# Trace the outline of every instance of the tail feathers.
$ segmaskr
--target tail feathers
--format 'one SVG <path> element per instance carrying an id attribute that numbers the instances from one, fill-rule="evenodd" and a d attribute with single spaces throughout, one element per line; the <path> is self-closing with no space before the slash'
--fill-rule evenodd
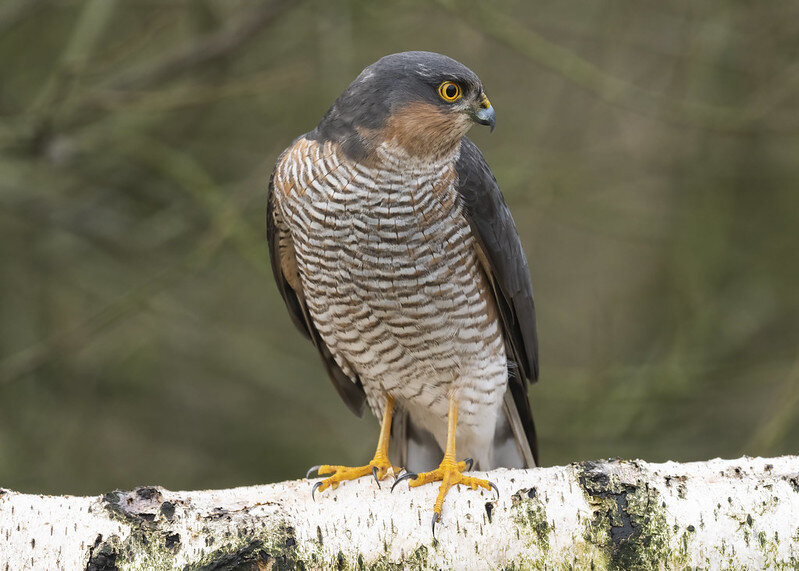
<path id="1" fill-rule="evenodd" d="M 536 442 L 528 443 L 528 435 L 510 388 L 505 393 L 502 406 L 502 413 L 498 417 L 493 442 L 493 467 L 520 468 L 531 468 L 537 465 L 533 451 Z"/>
<path id="2" fill-rule="evenodd" d="M 491 460 L 491 466 L 481 466 L 479 459 L 475 468 L 485 470 L 501 467 L 512 468 L 531 468 L 537 465 L 534 452 L 536 448 L 535 435 L 531 414 L 528 423 L 523 422 L 513 394 L 510 387 L 505 392 L 500 414 L 497 420 L 491 452 L 488 456 Z M 414 423 L 407 411 L 400 409 L 395 412 L 392 424 L 390 446 L 390 457 L 393 465 L 402 467 L 413 472 L 432 470 L 439 465 L 444 453 L 432 434 Z"/>
<path id="3" fill-rule="evenodd" d="M 393 465 L 402 467 L 411 472 L 419 472 L 431 470 L 437 467 L 441 460 L 444 453 L 431 433 L 419 427 L 413 423 L 407 411 L 401 409 L 395 413 L 392 424 L 390 444 L 389 448 L 391 461 Z"/>

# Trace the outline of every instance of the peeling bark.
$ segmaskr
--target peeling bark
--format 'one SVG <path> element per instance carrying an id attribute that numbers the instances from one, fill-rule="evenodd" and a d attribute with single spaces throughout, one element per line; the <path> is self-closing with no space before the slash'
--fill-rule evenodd
<path id="1" fill-rule="evenodd" d="M 713 460 L 706 462 L 652 464 L 640 461 L 600 461 L 529 470 L 496 470 L 487 475 L 502 491 L 498 499 L 484 491 L 452 490 L 447 497 L 442 520 L 433 539 L 429 523 L 437 485 L 408 490 L 403 484 L 391 494 L 387 484 L 379 488 L 371 478 L 346 483 L 311 500 L 311 482 L 303 480 L 228 490 L 173 492 L 155 486 L 111 492 L 99 497 L 61 497 L 28 495 L 0 489 L 0 569 L 144 569 L 417 568 L 633 568 L 799 568 L 799 456 L 764 459 Z"/>

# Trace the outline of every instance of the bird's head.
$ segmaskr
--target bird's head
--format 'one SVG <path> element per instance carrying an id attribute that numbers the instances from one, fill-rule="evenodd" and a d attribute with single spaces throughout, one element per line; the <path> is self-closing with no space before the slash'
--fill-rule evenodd
<path id="1" fill-rule="evenodd" d="M 380 145 L 397 145 L 410 155 L 424 157 L 444 154 L 453 151 L 474 123 L 490 126 L 493 131 L 495 123 L 495 113 L 476 74 L 460 63 L 444 55 L 428 52 L 404 52 L 386 56 L 364 69 L 333 105 L 316 129 L 323 138 L 339 142 L 346 153 L 353 158 L 361 159 L 369 155 Z"/>

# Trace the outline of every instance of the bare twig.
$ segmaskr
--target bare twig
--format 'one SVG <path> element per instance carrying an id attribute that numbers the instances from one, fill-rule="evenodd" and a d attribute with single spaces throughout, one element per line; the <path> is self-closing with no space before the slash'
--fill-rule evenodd
<path id="1" fill-rule="evenodd" d="M 773 450 L 776 444 L 782 441 L 791 424 L 799 417 L 799 370 L 799 358 L 798 356 L 791 369 L 788 373 L 779 392 L 779 401 L 773 406 L 768 408 L 768 415 L 766 420 L 752 436 L 745 447 L 746 450 Z"/>
<path id="2" fill-rule="evenodd" d="M 154 169 L 193 196 L 204 209 L 211 220 L 211 228 L 203 238 L 198 239 L 196 249 L 178 263 L 157 273 L 140 285 L 131 289 L 79 323 L 55 332 L 45 339 L 0 361 L 0 385 L 16 380 L 25 375 L 33 373 L 48 362 L 54 354 L 65 349 L 74 349 L 87 343 L 109 327 L 146 306 L 150 299 L 187 275 L 202 269 L 229 239 L 233 242 L 254 267 L 265 270 L 266 253 L 258 250 L 261 243 L 230 201 L 225 200 L 216 184 L 200 165 L 185 153 L 149 139 L 143 140 L 127 140 L 130 155 Z"/>
<path id="3" fill-rule="evenodd" d="M 437 0 L 438 5 L 455 15 L 463 18 L 478 30 L 594 94 L 605 102 L 674 123 L 727 133 L 743 133 L 752 131 L 770 107 L 761 105 L 754 108 L 743 108 L 708 105 L 692 101 L 678 100 L 656 93 L 651 92 L 607 73 L 599 67 L 569 50 L 550 41 L 526 27 L 517 20 L 484 2 L 467 2 L 455 0 Z M 770 129 L 783 131 L 796 129 L 796 124 L 769 125 Z M 790 76 L 786 88 L 793 91 L 795 87 L 794 77 Z M 763 126 L 758 124 L 756 130 L 761 130 Z"/>
<path id="4" fill-rule="evenodd" d="M 77 79 L 89 60 L 103 32 L 107 27 L 116 6 L 116 0 L 90 0 L 84 6 L 67 44 L 58 66 L 49 77 L 33 101 L 30 111 L 33 144 L 37 148 L 50 134 L 54 120 L 71 93 Z"/>
<path id="5" fill-rule="evenodd" d="M 307 80 L 310 72 L 304 68 L 285 66 L 240 78 L 217 85 L 210 85 L 200 82 L 185 82 L 169 89 L 161 88 L 145 91 L 134 90 L 114 91 L 96 91 L 87 105 L 106 110 L 116 111 L 118 109 L 130 110 L 163 111 L 206 105 L 230 98 L 245 97 L 262 94 L 275 85 L 287 84 Z"/>
<path id="6" fill-rule="evenodd" d="M 215 243 L 222 239 L 230 238 L 245 259 L 249 260 L 255 268 L 265 271 L 266 252 L 263 240 L 241 216 L 239 211 L 224 194 L 205 168 L 190 154 L 151 138 L 137 138 L 124 141 L 128 154 L 148 167 L 153 169 L 166 180 L 174 184 L 188 194 L 201 206 L 212 225 L 210 240 Z"/>
<path id="7" fill-rule="evenodd" d="M 287 8 L 297 3 L 290 0 L 275 0 L 267 5 L 254 8 L 243 14 L 233 23 L 220 30 L 194 41 L 167 54 L 155 62 L 139 68 L 129 69 L 110 79 L 102 88 L 112 90 L 135 89 L 145 89 L 149 86 L 173 79 L 211 61 L 224 57 L 240 47 L 283 14 Z"/>
<path id="8" fill-rule="evenodd" d="M 33 14 L 37 10 L 51 0 L 20 0 L 6 5 L 0 14 L 0 36 Z"/>

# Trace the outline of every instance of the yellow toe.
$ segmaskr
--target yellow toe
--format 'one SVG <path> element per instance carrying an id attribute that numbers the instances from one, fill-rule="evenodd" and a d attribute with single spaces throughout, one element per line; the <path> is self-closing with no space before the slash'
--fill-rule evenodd
<path id="1" fill-rule="evenodd" d="M 439 481 L 441 482 L 439 493 L 434 508 L 434 522 L 440 518 L 444 500 L 448 491 L 452 486 L 459 485 L 467 486 L 474 490 L 480 487 L 489 490 L 497 488 L 487 480 L 463 475 L 462 471 L 466 469 L 466 462 L 456 462 L 452 459 L 445 457 L 437 469 L 427 472 L 420 473 L 409 483 L 409 487 L 417 487 L 429 483 Z"/>
<path id="2" fill-rule="evenodd" d="M 390 470 L 394 473 L 398 472 L 400 468 L 394 468 L 386 457 L 375 457 L 369 464 L 357 467 L 350 467 L 339 465 L 320 465 L 317 471 L 319 476 L 331 474 L 331 476 L 318 483 L 314 486 L 314 490 L 323 491 L 328 488 L 336 489 L 341 482 L 357 479 L 371 474 L 378 482 L 384 479 Z"/>

